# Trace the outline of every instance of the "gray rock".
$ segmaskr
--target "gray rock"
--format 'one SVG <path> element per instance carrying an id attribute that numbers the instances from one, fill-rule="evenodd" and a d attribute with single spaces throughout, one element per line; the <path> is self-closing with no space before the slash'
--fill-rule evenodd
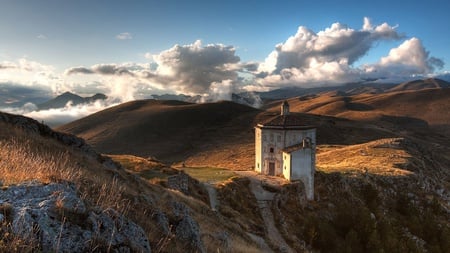
<path id="1" fill-rule="evenodd" d="M 200 236 L 199 226 L 197 222 L 193 220 L 191 216 L 187 215 L 180 221 L 176 228 L 176 238 L 183 241 L 187 242 L 190 246 L 196 250 L 196 251 L 203 252 L 205 251 Z"/>
<path id="2" fill-rule="evenodd" d="M 89 210 L 84 202 L 80 199 L 74 186 L 70 184 L 54 183 L 46 185 L 35 182 L 11 187 L 6 190 L 0 192 L 0 199 L 12 205 L 12 231 L 29 245 L 36 245 L 44 252 L 85 252 L 94 249 L 101 251 L 120 252 L 151 252 L 149 242 L 143 229 L 113 209 L 99 210 Z"/>
<path id="3" fill-rule="evenodd" d="M 164 235 L 168 235 L 170 234 L 169 221 L 166 215 L 162 212 L 158 210 L 157 210 L 154 216 L 154 218 L 158 226 L 158 227 Z"/>

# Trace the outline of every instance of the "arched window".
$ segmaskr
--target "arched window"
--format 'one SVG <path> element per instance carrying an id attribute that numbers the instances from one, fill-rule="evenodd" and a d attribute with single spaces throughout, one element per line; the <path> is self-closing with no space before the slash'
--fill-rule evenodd
<path id="1" fill-rule="evenodd" d="M 274 148 L 270 148 L 270 153 L 274 153 Z"/>

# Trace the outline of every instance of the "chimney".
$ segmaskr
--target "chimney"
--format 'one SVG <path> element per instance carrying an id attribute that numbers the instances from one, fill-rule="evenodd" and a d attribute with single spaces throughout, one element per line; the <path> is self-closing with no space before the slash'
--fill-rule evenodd
<path id="1" fill-rule="evenodd" d="M 281 105 L 281 115 L 286 116 L 284 115 L 289 115 L 289 105 L 287 101 L 285 99 Z"/>

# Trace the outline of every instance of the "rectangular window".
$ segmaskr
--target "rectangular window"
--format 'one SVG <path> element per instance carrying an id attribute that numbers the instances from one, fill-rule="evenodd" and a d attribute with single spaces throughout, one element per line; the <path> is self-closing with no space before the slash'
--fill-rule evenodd
<path id="1" fill-rule="evenodd" d="M 281 142 L 281 135 L 278 135 L 277 138 L 277 142 Z"/>
<path id="2" fill-rule="evenodd" d="M 274 148 L 270 148 L 270 153 L 274 153 Z"/>

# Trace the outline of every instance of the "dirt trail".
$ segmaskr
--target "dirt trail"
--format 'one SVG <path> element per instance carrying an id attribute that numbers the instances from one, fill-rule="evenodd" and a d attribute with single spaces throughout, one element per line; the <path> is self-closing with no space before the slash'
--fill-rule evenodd
<path id="1" fill-rule="evenodd" d="M 208 192 L 209 197 L 210 201 L 210 206 L 213 211 L 216 211 L 219 204 L 219 200 L 217 198 L 217 193 L 216 189 L 213 185 L 206 183 L 205 182 L 205 187 Z"/>
<path id="2" fill-rule="evenodd" d="M 250 187 L 256 198 L 258 202 L 258 204 L 262 217 L 264 221 L 267 232 L 267 237 L 270 240 L 271 244 L 277 247 L 276 252 L 291 253 L 295 252 L 286 242 L 280 233 L 275 224 L 274 218 L 270 206 L 275 194 L 266 190 L 262 186 L 262 180 L 266 180 L 267 178 L 263 176 L 258 176 L 255 172 L 249 171 L 237 171 L 237 173 L 250 179 Z M 273 179 L 274 183 L 278 183 L 278 179 Z"/>

